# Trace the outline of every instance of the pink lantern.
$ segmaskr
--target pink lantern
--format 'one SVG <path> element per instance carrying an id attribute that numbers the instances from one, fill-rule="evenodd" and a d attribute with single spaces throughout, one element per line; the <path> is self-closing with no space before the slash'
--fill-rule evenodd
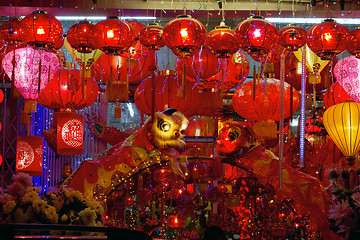
<path id="1" fill-rule="evenodd" d="M 334 68 L 334 73 L 335 77 L 339 83 L 342 87 L 352 99 L 356 102 L 360 102 L 360 75 L 359 77 L 360 69 L 360 59 L 358 59 L 354 56 L 351 56 L 338 61 Z"/>
<path id="2" fill-rule="evenodd" d="M 6 54 L 2 62 L 2 65 L 5 72 L 10 79 L 14 79 L 14 84 L 15 86 L 20 92 L 25 99 L 36 99 L 41 92 L 45 87 L 50 79 L 52 78 L 59 66 L 59 61 L 56 54 L 40 50 L 36 50 L 31 47 L 24 47 L 26 48 L 15 49 L 15 63 L 13 65 L 14 56 L 14 52 L 12 51 Z M 13 77 L 13 68 L 15 64 L 15 69 L 14 78 Z M 39 69 L 42 71 L 39 74 Z"/>

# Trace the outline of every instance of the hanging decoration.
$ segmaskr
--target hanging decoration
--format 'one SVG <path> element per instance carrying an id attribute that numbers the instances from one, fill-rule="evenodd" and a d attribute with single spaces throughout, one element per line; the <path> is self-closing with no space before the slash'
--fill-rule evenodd
<path id="1" fill-rule="evenodd" d="M 290 25 L 281 29 L 279 32 L 279 39 L 278 44 L 290 51 L 296 51 L 300 48 L 306 44 L 307 37 L 307 33 L 306 30 L 298 26 L 294 26 Z"/>
<path id="2" fill-rule="evenodd" d="M 338 54 L 344 51 L 347 46 L 347 38 L 349 34 L 349 30 L 343 24 L 337 23 L 332 19 L 326 19 L 321 23 L 316 24 L 309 29 L 307 33 L 307 46 L 318 56 L 323 60 L 330 60 L 334 58 Z"/>
<path id="3" fill-rule="evenodd" d="M 53 16 L 44 11 L 36 11 L 31 14 L 26 16 L 21 20 L 22 26 L 22 30 L 21 35 L 23 42 L 34 47 L 35 48 L 39 48 L 47 50 L 51 49 L 59 40 L 62 36 L 63 30 L 62 26 L 59 20 L 58 20 Z"/>
<path id="4" fill-rule="evenodd" d="M 141 44 L 146 47 L 153 50 L 158 50 L 162 47 L 165 46 L 165 42 L 163 36 L 163 30 L 164 28 L 157 23 L 152 23 L 154 24 L 150 24 L 142 29 L 139 33 L 139 39 Z"/>
<path id="5" fill-rule="evenodd" d="M 271 23 L 265 20 L 259 16 L 253 16 L 245 20 L 238 24 L 236 28 L 235 33 L 238 39 L 241 49 L 251 54 L 256 53 L 267 54 L 271 48 L 275 45 L 278 39 L 278 29 Z"/>
<path id="6" fill-rule="evenodd" d="M 218 58 L 228 58 L 230 57 L 238 51 L 239 47 L 238 39 L 237 39 L 235 35 L 235 31 L 233 30 L 228 26 L 226 26 L 224 22 L 221 22 L 219 26 L 216 26 L 214 30 L 210 31 L 207 36 L 205 42 L 207 47 L 208 47 L 212 54 L 213 54 Z"/>
<path id="7" fill-rule="evenodd" d="M 70 46 L 80 53 L 90 53 L 94 50 L 96 49 L 96 48 L 93 37 L 94 31 L 94 26 L 90 21 L 86 20 L 82 21 L 81 21 L 77 24 L 71 26 L 66 35 L 68 43 L 70 44 Z"/>
<path id="8" fill-rule="evenodd" d="M 278 44 L 275 44 L 274 46 L 270 48 L 267 54 L 255 53 L 250 55 L 251 58 L 256 61 L 262 64 L 275 63 L 276 63 L 280 62 L 281 54 L 283 54 L 287 55 L 288 51 L 282 46 Z M 269 71 L 269 68 L 266 73 L 272 72 L 274 71 Z"/>
<path id="9" fill-rule="evenodd" d="M 22 23 L 19 18 L 13 18 L 8 21 L 3 23 L 0 27 L 0 39 L 4 40 L 7 43 L 11 45 L 16 45 L 22 42 L 22 37 L 21 33 L 22 29 L 23 28 Z"/>
<path id="10" fill-rule="evenodd" d="M 39 136 L 17 136 L 16 159 L 16 172 L 22 172 L 27 173 L 31 176 L 42 176 L 43 147 L 43 138 Z"/>
<path id="11" fill-rule="evenodd" d="M 360 27 L 357 27 L 357 28 L 351 31 L 348 36 L 346 49 L 349 53 L 357 58 L 360 58 Z"/>
<path id="12" fill-rule="evenodd" d="M 329 88 L 323 95 L 323 103 L 325 108 L 327 109 L 332 106 L 339 103 L 346 101 L 352 101 L 352 99 L 343 88 L 339 83 L 340 82 L 334 82 Z"/>

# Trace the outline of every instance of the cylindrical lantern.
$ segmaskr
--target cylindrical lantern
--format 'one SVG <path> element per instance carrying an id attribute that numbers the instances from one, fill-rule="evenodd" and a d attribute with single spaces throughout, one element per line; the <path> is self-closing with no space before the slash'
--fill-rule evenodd
<path id="1" fill-rule="evenodd" d="M 21 34 L 24 42 L 36 48 L 42 48 L 49 49 L 61 38 L 63 33 L 63 29 L 61 24 L 59 20 L 58 20 L 53 16 L 48 14 L 44 11 L 36 11 L 29 15 L 28 14 L 25 18 L 21 20 L 23 26 Z"/>
<path id="2" fill-rule="evenodd" d="M 355 56 L 356 58 L 360 58 L 360 27 L 357 27 L 357 28 L 351 31 L 348 36 L 347 44 L 346 49 L 350 54 Z"/>
<path id="3" fill-rule="evenodd" d="M 337 23 L 332 19 L 325 19 L 322 23 L 318 23 L 310 28 L 307 33 L 307 44 L 310 49 L 318 55 L 321 59 L 326 60 L 330 60 L 340 53 L 344 51 L 347 46 L 347 38 L 350 31 L 344 25 Z"/>
<path id="4" fill-rule="evenodd" d="M 181 15 L 167 23 L 163 31 L 163 36 L 165 43 L 173 52 L 177 56 L 181 58 L 190 56 L 194 54 L 194 52 L 202 46 L 205 40 L 206 36 L 206 32 L 205 28 L 202 23 L 188 15 Z"/>
<path id="5" fill-rule="evenodd" d="M 282 28 L 279 32 L 279 39 L 278 44 L 291 51 L 296 51 L 301 47 L 306 44 L 306 38 L 307 34 L 306 30 L 300 27 L 296 26 L 289 26 Z"/>
<path id="6" fill-rule="evenodd" d="M 19 136 L 17 137 L 16 160 L 16 172 L 23 172 L 27 173 L 32 176 L 41 176 L 42 174 L 43 147 L 43 138 L 39 136 Z"/>
<path id="7" fill-rule="evenodd" d="M 326 110 L 323 116 L 323 123 L 328 133 L 345 157 L 350 158 L 354 158 L 358 153 L 360 149 L 360 109 L 360 103 L 350 102 L 344 102 L 332 106 Z"/>
<path id="8" fill-rule="evenodd" d="M 235 31 L 230 28 L 231 27 L 226 26 L 224 22 L 223 21 L 220 25 L 215 27 L 215 29 L 209 32 L 206 39 L 206 45 L 214 55 L 218 58 L 227 58 L 231 57 L 234 53 L 236 53 L 239 48 L 239 45 L 238 40 L 235 34 Z"/>
<path id="9" fill-rule="evenodd" d="M 93 35 L 93 39 L 96 47 L 105 52 L 105 54 L 115 55 L 119 55 L 124 52 L 128 50 L 134 43 L 135 39 L 135 33 L 129 24 L 121 20 L 116 17 L 108 17 L 107 19 L 99 22 L 95 25 Z"/>
<path id="10" fill-rule="evenodd" d="M 241 22 L 236 28 L 235 33 L 238 39 L 241 49 L 250 53 L 254 53 L 259 52 L 265 54 L 275 45 L 278 39 L 278 29 L 271 23 L 262 19 L 262 17 L 257 16 L 253 16 L 248 19 Z"/>
<path id="11" fill-rule="evenodd" d="M 342 87 L 339 83 L 340 82 L 335 82 L 335 83 L 331 85 L 327 91 L 323 94 L 323 102 L 326 109 L 336 104 L 346 101 L 350 101 L 352 100 L 350 97 Z"/>
<path id="12" fill-rule="evenodd" d="M 10 44 L 15 44 L 15 45 L 21 42 L 22 42 L 22 38 L 21 34 L 22 28 L 22 23 L 19 18 L 13 18 L 8 21 L 3 23 L 0 27 L 0 39 L 2 39 L 6 42 Z"/>
<path id="13" fill-rule="evenodd" d="M 163 36 L 163 27 L 156 23 L 152 24 L 148 24 L 150 25 L 144 28 L 140 31 L 139 36 L 140 43 L 146 47 L 147 47 L 154 50 L 158 50 L 162 47 L 166 45 L 165 44 Z"/>
<path id="14" fill-rule="evenodd" d="M 57 154 L 64 155 L 78 155 L 83 154 L 83 116 L 72 112 L 56 112 L 54 115 L 55 122 L 57 126 Z"/>
<path id="15" fill-rule="evenodd" d="M 66 36 L 68 41 L 72 48 L 76 49 L 78 52 L 83 53 L 88 53 L 92 52 L 96 48 L 93 37 L 94 27 L 94 25 L 90 22 L 86 20 L 82 21 L 78 22 L 80 23 L 74 25 L 70 27 Z"/>

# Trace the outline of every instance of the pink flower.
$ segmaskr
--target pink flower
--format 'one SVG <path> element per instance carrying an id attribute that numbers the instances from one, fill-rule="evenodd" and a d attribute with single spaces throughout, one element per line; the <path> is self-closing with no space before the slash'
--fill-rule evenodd
<path id="1" fill-rule="evenodd" d="M 343 223 L 344 219 L 350 216 L 354 211 L 350 206 L 348 202 L 343 200 L 341 202 L 337 202 L 331 206 L 330 210 L 329 211 L 329 218 L 332 219 L 336 220 L 336 226 L 338 226 Z"/>
<path id="2" fill-rule="evenodd" d="M 21 172 L 13 176 L 13 178 L 14 182 L 10 185 L 8 186 L 7 191 L 10 194 L 14 196 L 23 196 L 27 191 L 28 193 L 29 188 L 32 187 L 32 181 L 31 177 L 27 174 Z"/>
<path id="3" fill-rule="evenodd" d="M 360 207 L 360 192 L 355 192 L 357 193 L 353 193 L 351 197 L 354 201 L 354 204 L 358 207 Z"/>

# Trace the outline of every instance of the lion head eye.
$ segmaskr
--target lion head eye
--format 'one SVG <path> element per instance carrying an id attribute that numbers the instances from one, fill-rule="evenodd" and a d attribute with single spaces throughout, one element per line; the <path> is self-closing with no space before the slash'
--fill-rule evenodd
<path id="1" fill-rule="evenodd" d="M 166 132 L 170 130 L 171 124 L 169 122 L 165 121 L 162 119 L 160 119 L 157 125 L 158 127 L 161 131 Z"/>
<path id="2" fill-rule="evenodd" d="M 236 131 L 232 131 L 228 133 L 228 137 L 230 142 L 232 142 L 236 140 L 239 136 L 238 132 Z"/>

